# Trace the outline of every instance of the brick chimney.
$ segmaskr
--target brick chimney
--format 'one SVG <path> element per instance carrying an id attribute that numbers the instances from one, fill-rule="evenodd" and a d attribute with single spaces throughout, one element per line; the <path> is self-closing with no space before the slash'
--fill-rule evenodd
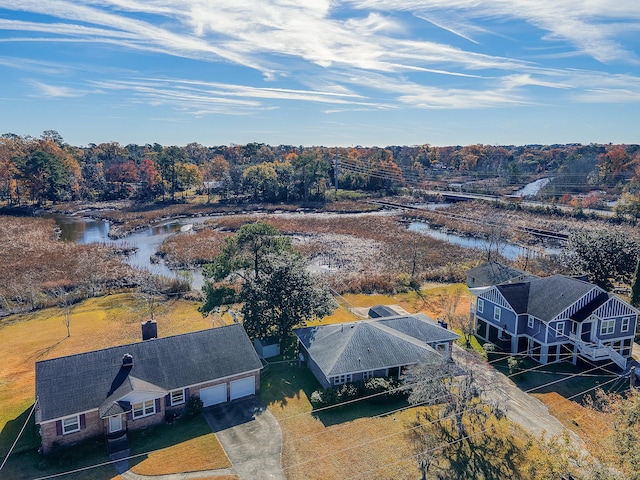
<path id="1" fill-rule="evenodd" d="M 133 357 L 132 355 L 127 353 L 127 354 L 124 355 L 122 359 L 122 366 L 125 367 L 133 367 Z"/>
<path id="2" fill-rule="evenodd" d="M 149 320 L 141 323 L 142 331 L 142 339 L 143 341 L 156 338 L 158 337 L 157 332 L 157 322 L 153 320 Z"/>

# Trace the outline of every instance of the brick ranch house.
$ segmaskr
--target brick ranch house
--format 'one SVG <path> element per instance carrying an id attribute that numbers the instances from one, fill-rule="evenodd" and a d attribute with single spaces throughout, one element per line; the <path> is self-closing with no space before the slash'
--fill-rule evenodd
<path id="1" fill-rule="evenodd" d="M 590 361 L 612 361 L 622 369 L 626 368 L 631 352 L 637 325 L 639 311 L 614 294 L 610 294 L 599 287 L 581 279 L 559 275 L 540 278 L 531 277 L 521 281 L 471 289 L 472 295 L 470 314 L 476 327 L 476 336 L 509 353 L 523 353 L 543 364 L 566 360 L 576 364 L 578 357 Z"/>
<path id="2" fill-rule="evenodd" d="M 43 453 L 49 453 L 55 445 L 69 446 L 93 437 L 126 438 L 126 432 L 165 422 L 165 417 L 182 411 L 190 397 L 199 396 L 205 407 L 251 395 L 259 390 L 261 363 L 242 325 L 235 324 L 186 334 L 162 338 L 152 338 L 141 342 L 36 362 L 36 422 L 39 426 Z"/>
<path id="3" fill-rule="evenodd" d="M 433 363 L 449 357 L 451 353 L 451 344 L 460 336 L 423 314 L 392 315 L 395 312 L 377 308 L 374 315 L 390 315 L 382 317 L 348 323 L 301 328 L 294 331 L 298 339 L 301 358 L 324 388 L 345 383 L 362 381 L 373 377 L 400 376 L 405 368 L 420 363 Z"/>

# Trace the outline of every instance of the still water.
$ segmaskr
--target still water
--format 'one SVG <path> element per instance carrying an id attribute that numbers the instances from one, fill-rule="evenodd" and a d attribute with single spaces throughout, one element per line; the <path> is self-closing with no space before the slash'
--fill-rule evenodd
<path id="1" fill-rule="evenodd" d="M 182 226 L 205 220 L 200 218 L 196 219 L 190 218 L 172 220 L 158 225 L 140 230 L 120 239 L 112 239 L 108 236 L 110 225 L 108 221 L 68 215 L 52 215 L 48 217 L 54 219 L 61 232 L 60 236 L 61 240 L 76 242 L 80 244 L 100 243 L 119 247 L 136 248 L 135 252 L 126 259 L 126 263 L 136 268 L 146 269 L 155 274 L 166 276 L 172 278 L 182 274 L 188 274 L 192 279 L 192 289 L 199 289 L 203 286 L 204 280 L 200 269 L 183 272 L 177 272 L 168 268 L 163 262 L 152 263 L 151 259 L 165 239 L 179 232 Z"/>

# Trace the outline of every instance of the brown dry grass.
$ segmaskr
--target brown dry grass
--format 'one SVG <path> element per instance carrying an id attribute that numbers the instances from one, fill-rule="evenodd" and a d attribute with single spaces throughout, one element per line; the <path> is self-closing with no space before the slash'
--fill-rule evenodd
<path id="1" fill-rule="evenodd" d="M 190 268 L 210 262 L 219 254 L 225 239 L 231 235 L 229 232 L 222 232 L 215 230 L 206 229 L 195 232 L 183 233 L 172 236 L 163 242 L 158 251 L 166 256 L 165 259 L 167 264 L 171 267 L 186 268 Z"/>
<path id="2" fill-rule="evenodd" d="M 568 216 L 557 216 L 541 214 L 520 210 L 501 208 L 482 202 L 461 202 L 450 205 L 446 209 L 438 210 L 423 210 L 407 214 L 413 217 L 428 221 L 433 225 L 442 226 L 448 229 L 472 236 L 479 236 L 486 235 L 489 231 L 487 227 L 488 223 L 493 223 L 501 227 L 502 233 L 512 241 L 523 243 L 536 242 L 533 238 L 517 229 L 521 228 L 533 228 L 563 233 L 569 235 L 574 232 L 583 229 L 595 231 L 605 228 L 617 228 L 636 239 L 640 239 L 640 232 L 637 228 L 627 225 L 614 226 L 605 219 L 580 219 Z"/>
<path id="3" fill-rule="evenodd" d="M 407 457 L 411 454 L 402 434 L 406 423 L 415 418 L 415 409 L 411 408 L 388 416 L 360 418 L 350 421 L 329 426 L 325 426 L 321 420 L 310 414 L 311 407 L 304 390 L 292 391 L 280 401 L 269 404 L 268 408 L 279 421 L 283 435 L 282 465 L 288 480 L 317 479 L 328 480 L 350 478 L 419 478 L 416 463 L 412 461 L 403 463 L 402 468 L 396 463 L 398 459 Z"/>
<path id="4" fill-rule="evenodd" d="M 131 471 L 137 474 L 150 476 L 159 475 L 175 474 L 185 472 L 193 472 L 218 469 L 231 467 L 231 463 L 222 447 L 213 433 L 177 444 L 173 446 L 156 451 L 148 455 L 144 460 L 133 467 Z M 228 476 L 225 478 L 238 478 L 235 476 Z"/>
<path id="5" fill-rule="evenodd" d="M 61 308 L 46 309 L 31 314 L 10 316 L 0 321 L 0 337 L 2 341 L 0 352 L 0 426 L 1 432 L 7 423 L 16 418 L 32 404 L 34 399 L 35 361 L 140 341 L 140 322 L 147 319 L 147 310 L 144 302 L 130 294 L 120 294 L 87 300 L 72 307 L 70 327 L 71 336 L 67 337 Z M 163 337 L 208 328 L 212 326 L 212 320 L 201 315 L 197 310 L 198 303 L 179 300 L 165 303 L 156 313 L 159 335 Z M 0 453 L 9 447 L 3 444 Z"/>
<path id="6" fill-rule="evenodd" d="M 607 452 L 611 450 L 604 447 L 608 437 L 613 434 L 613 430 L 611 422 L 611 416 L 586 407 L 574 401 L 569 400 L 554 392 L 542 394 L 532 394 L 547 405 L 549 412 L 559 420 L 568 429 L 574 432 L 584 441 L 585 445 L 589 452 L 601 461 L 611 465 L 615 464 L 615 458 L 607 457 Z"/>
<path id="7" fill-rule="evenodd" d="M 54 301 L 46 296 L 57 290 L 84 287 L 90 289 L 102 286 L 122 284 L 123 278 L 132 278 L 134 274 L 131 268 L 123 264 L 112 248 L 102 245 L 81 245 L 57 240 L 53 220 L 0 216 L 0 249 L 3 261 L 3 274 L 0 279 L 0 308 L 10 308 L 23 305 L 41 306 Z"/>
<path id="8" fill-rule="evenodd" d="M 397 217 L 377 214 L 344 215 L 280 214 L 276 215 L 238 215 L 221 217 L 211 221 L 212 227 L 233 231 L 248 223 L 263 221 L 269 223 L 283 233 L 304 238 L 297 244 L 312 262 L 338 266 L 338 271 L 324 277 L 336 292 L 390 292 L 405 288 L 410 277 L 409 272 L 414 272 L 414 279 L 421 281 L 433 280 L 440 281 L 462 281 L 465 268 L 476 263 L 477 252 L 407 230 L 399 223 Z"/>

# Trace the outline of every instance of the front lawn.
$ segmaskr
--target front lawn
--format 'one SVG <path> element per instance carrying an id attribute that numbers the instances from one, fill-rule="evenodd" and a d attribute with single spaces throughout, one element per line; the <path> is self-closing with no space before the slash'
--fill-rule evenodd
<path id="1" fill-rule="evenodd" d="M 131 471 L 141 475 L 163 475 L 175 473 L 211 470 L 231 467 L 231 463 L 210 427 L 202 415 L 191 419 L 181 420 L 172 425 L 161 425 L 136 432 L 130 434 L 131 455 L 153 451 L 148 455 L 136 458 L 132 463 Z"/>
<path id="2" fill-rule="evenodd" d="M 51 308 L 24 315 L 13 315 L 0 320 L 0 337 L 3 341 L 0 353 L 0 462 L 4 458 L 26 419 L 35 398 L 35 362 L 41 360 L 139 341 L 141 337 L 141 321 L 149 317 L 144 301 L 128 293 L 89 299 L 72 307 L 70 327 L 71 336 L 67 338 L 62 309 Z M 197 311 L 198 303 L 180 300 L 163 303 L 156 313 L 159 335 L 164 337 L 211 327 L 212 318 L 205 318 Z M 31 419 L 6 468 L 13 463 L 13 456 L 24 458 L 28 465 L 24 467 L 29 471 L 32 465 L 40 463 L 36 451 L 39 445 L 36 425 Z M 28 475 L 22 478 L 35 478 Z"/>
<path id="3" fill-rule="evenodd" d="M 283 434 L 282 465 L 288 480 L 317 479 L 327 480 L 348 478 L 407 479 L 419 478 L 418 469 L 403 435 L 407 423 L 415 418 L 415 408 L 399 409 L 406 406 L 406 402 L 390 405 L 378 405 L 364 401 L 313 413 L 309 398 L 310 394 L 320 386 L 309 370 L 294 365 L 273 367 L 262 379 L 260 395 L 261 400 L 278 420 Z"/>

